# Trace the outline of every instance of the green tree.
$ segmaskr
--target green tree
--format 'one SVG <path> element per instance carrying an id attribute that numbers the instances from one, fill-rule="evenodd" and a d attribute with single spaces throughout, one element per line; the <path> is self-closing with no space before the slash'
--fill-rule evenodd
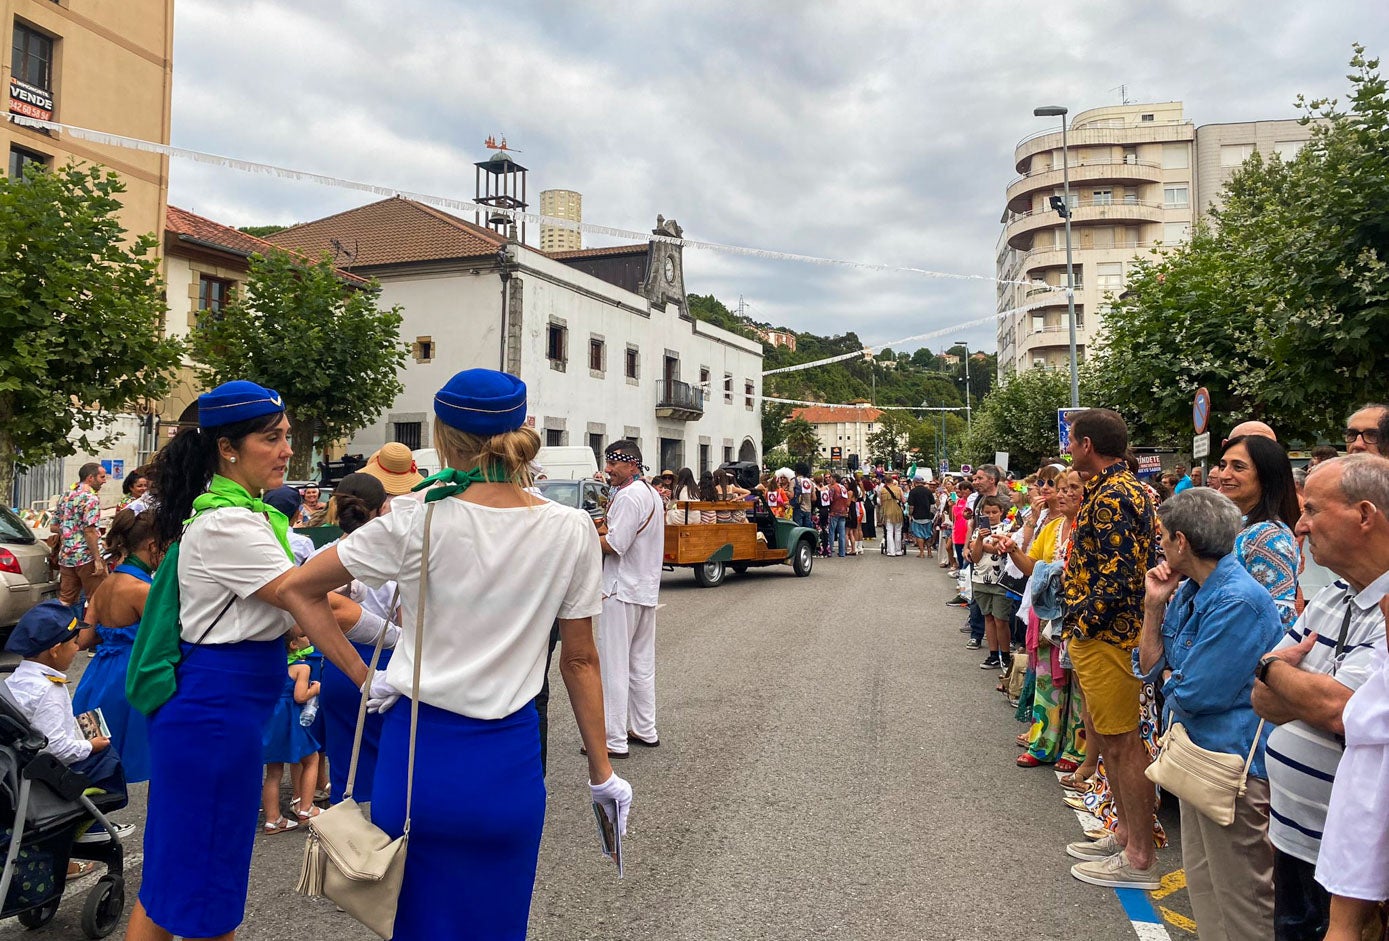
<path id="1" fill-rule="evenodd" d="M 181 355 L 181 344 L 163 335 L 164 306 L 154 234 L 145 234 L 131 240 L 117 219 L 124 187 L 115 174 L 100 167 L 70 165 L 51 172 L 30 164 L 22 178 L 0 178 L 0 331 L 8 340 L 0 350 L 0 491 L 8 500 L 15 464 L 30 466 L 49 457 L 96 450 L 110 442 L 109 427 L 114 414 L 131 410 L 138 402 L 166 395 Z"/>
<path id="2" fill-rule="evenodd" d="M 1030 471 L 1035 468 L 1043 457 L 1055 455 L 1059 447 L 1056 424 L 1056 410 L 1067 406 L 1069 401 L 1069 378 L 1066 372 L 1035 367 L 1011 376 L 996 386 L 975 410 L 972 431 L 967 437 L 964 450 L 969 460 L 977 464 L 991 462 L 996 451 L 1009 452 L 1011 468 Z"/>
<path id="3" fill-rule="evenodd" d="M 279 225 L 259 225 L 257 226 L 246 226 L 240 227 L 239 231 L 263 239 L 271 235 L 285 230 L 289 226 Z"/>
<path id="4" fill-rule="evenodd" d="M 282 251 L 253 257 L 244 290 L 219 316 L 205 316 L 190 334 L 190 349 L 209 385 L 241 377 L 277 390 L 282 395 L 297 445 L 289 475 L 300 480 L 309 477 L 312 445 L 320 448 L 347 437 L 376 419 L 403 389 L 397 374 L 404 365 L 408 348 L 399 338 L 400 308 L 378 309 L 379 286 L 373 282 L 363 289 L 345 284 L 327 256 L 310 265 Z"/>
<path id="5" fill-rule="evenodd" d="M 921 432 L 921 422 L 908 411 L 894 410 L 884 410 L 877 420 L 878 429 L 868 435 L 867 440 L 870 461 L 875 464 L 896 465 L 898 456 L 912 447 L 912 438 Z"/>
<path id="6" fill-rule="evenodd" d="M 764 451 L 770 450 L 777 447 L 784 440 L 785 430 L 785 423 L 791 413 L 793 406 L 783 403 L 768 402 L 764 401 L 762 405 L 761 421 L 762 429 L 762 444 Z"/>
<path id="7" fill-rule="evenodd" d="M 798 461 L 813 462 L 818 455 L 820 445 L 819 438 L 813 425 L 802 417 L 795 417 L 786 421 L 783 427 L 783 440 L 785 449 Z"/>
<path id="8" fill-rule="evenodd" d="M 1198 228 L 1186 244 L 1134 264 L 1123 300 L 1106 319 L 1106 337 L 1094 352 L 1092 404 L 1109 404 L 1128 416 L 1139 434 L 1155 443 L 1184 440 L 1190 433 L 1190 398 L 1197 386 L 1210 388 L 1216 434 L 1247 418 L 1262 418 L 1290 439 L 1330 436 L 1357 402 L 1380 396 L 1389 366 L 1389 272 L 1384 263 L 1389 244 L 1389 95 L 1378 66 L 1357 44 L 1351 62 L 1349 109 L 1340 112 L 1333 100 L 1298 101 L 1311 128 L 1309 142 L 1289 161 L 1256 153 L 1227 181 L 1213 229 Z"/>

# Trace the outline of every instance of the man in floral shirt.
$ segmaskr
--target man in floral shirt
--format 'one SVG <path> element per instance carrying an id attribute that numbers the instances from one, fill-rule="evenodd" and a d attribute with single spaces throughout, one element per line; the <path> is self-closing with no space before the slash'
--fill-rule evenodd
<path id="1" fill-rule="evenodd" d="M 89 599 L 107 572 L 100 551 L 100 535 L 97 528 L 101 509 L 98 493 L 108 476 L 100 463 L 90 462 L 80 468 L 78 485 L 62 498 L 57 508 L 57 523 L 60 540 L 58 559 L 60 568 L 59 601 L 70 606 L 76 604 L 83 590 Z"/>
<path id="2" fill-rule="evenodd" d="M 1149 758 L 1139 732 L 1141 682 L 1133 673 L 1130 653 L 1138 644 L 1142 626 L 1146 571 L 1157 562 L 1157 519 L 1153 499 L 1127 466 L 1128 432 L 1123 417 L 1108 409 L 1088 409 L 1073 416 L 1069 451 L 1075 468 L 1085 480 L 1083 501 L 1074 525 L 1071 549 L 1063 573 L 1063 634 L 1075 673 L 1081 685 L 1118 808 L 1118 825 L 1105 859 L 1091 852 L 1071 870 L 1077 879 L 1096 885 L 1153 889 L 1159 886 L 1151 836 L 1154 790 L 1143 774 Z"/>

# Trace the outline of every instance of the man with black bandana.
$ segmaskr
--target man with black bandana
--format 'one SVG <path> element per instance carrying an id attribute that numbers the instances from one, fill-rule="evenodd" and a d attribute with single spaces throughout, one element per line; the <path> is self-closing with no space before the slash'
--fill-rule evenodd
<path id="1" fill-rule="evenodd" d="M 610 444 L 605 452 L 605 469 L 613 490 L 607 513 L 607 533 L 601 537 L 603 556 L 602 590 L 603 604 L 597 632 L 603 682 L 608 751 L 611 758 L 627 758 L 629 744 L 654 748 L 659 745 L 655 716 L 655 618 L 664 552 L 664 515 L 660 496 L 642 476 L 642 457 L 637 443 L 623 439 Z"/>

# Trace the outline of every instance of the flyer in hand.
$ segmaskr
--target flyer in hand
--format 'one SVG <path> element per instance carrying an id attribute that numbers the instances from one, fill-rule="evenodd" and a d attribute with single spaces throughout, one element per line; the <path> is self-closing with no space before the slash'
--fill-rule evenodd
<path id="1" fill-rule="evenodd" d="M 621 835 L 616 825 L 617 811 L 616 802 L 608 802 L 608 809 L 606 813 L 602 803 L 595 801 L 592 805 L 596 820 L 599 839 L 603 854 L 615 861 L 620 879 L 625 876 Z"/>

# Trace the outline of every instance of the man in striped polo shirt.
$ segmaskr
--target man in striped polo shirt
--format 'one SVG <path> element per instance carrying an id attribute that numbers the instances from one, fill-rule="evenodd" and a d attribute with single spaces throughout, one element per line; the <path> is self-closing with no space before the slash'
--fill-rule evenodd
<path id="1" fill-rule="evenodd" d="M 1389 588 L 1389 520 L 1369 496 L 1384 458 L 1363 454 L 1325 461 L 1312 470 L 1306 481 L 1304 511 L 1295 530 L 1311 548 L 1314 559 L 1339 577 L 1317 594 L 1278 646 L 1260 662 L 1251 702 L 1258 714 L 1278 725 L 1269 738 L 1265 757 L 1271 793 L 1269 836 L 1274 847 L 1275 937 L 1280 941 L 1320 940 L 1328 927 L 1330 896 L 1315 880 L 1315 869 L 1333 781 L 1343 749 L 1342 712 L 1352 693 L 1363 684 L 1371 672 L 1374 648 L 1385 645 L 1385 621 L 1379 603 Z"/>

